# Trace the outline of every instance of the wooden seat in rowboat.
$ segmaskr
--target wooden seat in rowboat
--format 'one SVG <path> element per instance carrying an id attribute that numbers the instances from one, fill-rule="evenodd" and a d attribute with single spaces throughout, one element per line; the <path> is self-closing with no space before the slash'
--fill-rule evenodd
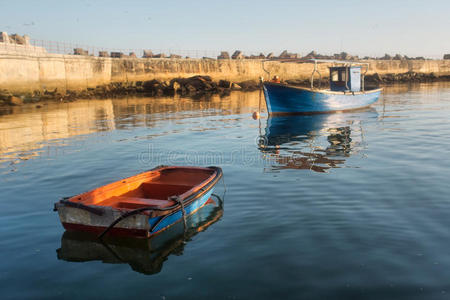
<path id="1" fill-rule="evenodd" d="M 134 197 L 122 196 L 114 196 L 98 203 L 96 205 L 105 206 L 109 206 L 118 208 L 135 209 L 143 207 L 151 207 L 164 208 L 172 206 L 176 204 L 174 201 L 168 200 L 151 199 L 145 198 Z"/>
<path id="2" fill-rule="evenodd" d="M 113 196 L 102 201 L 97 202 L 96 205 L 103 206 L 108 206 L 118 208 L 134 209 L 144 207 L 155 207 L 164 208 L 172 206 L 176 204 L 175 201 L 169 200 L 169 197 L 182 194 L 193 188 L 193 186 L 187 185 L 166 184 L 145 182 L 140 184 L 137 188 L 118 196 Z"/>

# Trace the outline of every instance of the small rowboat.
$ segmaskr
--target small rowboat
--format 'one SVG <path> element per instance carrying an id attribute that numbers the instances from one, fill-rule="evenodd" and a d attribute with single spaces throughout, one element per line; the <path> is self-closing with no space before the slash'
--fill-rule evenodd
<path id="1" fill-rule="evenodd" d="M 222 170 L 218 167 L 191 167 L 161 166 L 146 172 L 108 184 L 88 192 L 61 200 L 55 204 L 55 209 L 58 213 L 62 224 L 67 231 L 83 231 L 100 233 L 100 237 L 107 233 L 119 235 L 128 235 L 140 237 L 149 237 L 162 231 L 180 221 L 186 221 L 186 217 L 194 213 L 206 203 L 211 196 L 215 186 L 222 176 Z"/>

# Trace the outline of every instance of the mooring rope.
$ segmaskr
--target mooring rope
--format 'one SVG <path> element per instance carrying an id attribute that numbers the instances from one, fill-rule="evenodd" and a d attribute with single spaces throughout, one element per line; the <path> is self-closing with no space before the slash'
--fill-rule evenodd
<path id="1" fill-rule="evenodd" d="M 212 195 L 211 193 L 211 196 L 216 198 L 217 199 L 219 203 L 219 207 L 222 208 L 223 208 L 224 200 L 218 195 L 213 193 Z"/>
<path id="2" fill-rule="evenodd" d="M 168 199 L 177 202 L 181 207 L 182 214 L 184 225 L 185 232 L 187 229 L 186 213 L 185 210 L 183 200 L 178 196 L 172 196 Z"/>

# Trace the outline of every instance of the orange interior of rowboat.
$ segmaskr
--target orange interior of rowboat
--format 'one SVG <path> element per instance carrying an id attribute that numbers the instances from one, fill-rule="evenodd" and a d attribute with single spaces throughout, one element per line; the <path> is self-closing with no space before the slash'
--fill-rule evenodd
<path id="1" fill-rule="evenodd" d="M 70 198 L 69 201 L 82 203 L 86 205 L 108 206 L 116 208 L 130 209 L 134 209 L 142 207 L 153 206 L 163 208 L 177 204 L 168 198 L 175 195 L 179 196 L 183 198 L 197 191 L 213 179 L 215 171 L 213 169 L 190 167 L 169 167 L 157 170 L 145 172 L 101 187 L 85 193 Z"/>

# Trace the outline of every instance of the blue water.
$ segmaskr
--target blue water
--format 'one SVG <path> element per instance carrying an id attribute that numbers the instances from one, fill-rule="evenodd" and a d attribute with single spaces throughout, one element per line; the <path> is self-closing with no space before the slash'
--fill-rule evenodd
<path id="1" fill-rule="evenodd" d="M 445 84 L 387 87 L 381 100 L 370 109 L 352 113 L 271 119 L 253 120 L 250 114 L 259 108 L 259 93 L 235 93 L 228 97 L 201 100 L 179 99 L 135 99 L 78 101 L 73 103 L 49 103 L 37 108 L 34 104 L 0 110 L 0 246 L 2 257 L 0 265 L 0 289 L 2 298 L 118 298 L 133 297 L 159 299 L 450 299 L 450 293 L 450 121 L 450 84 Z M 171 240 L 158 249 L 132 246 L 132 241 L 122 242 L 122 250 L 112 244 L 120 259 L 94 242 L 72 240 L 66 236 L 52 205 L 61 197 L 73 195 L 151 168 L 159 164 L 216 165 L 223 167 L 226 191 L 222 183 L 218 184 L 216 193 L 224 196 L 224 210 L 210 214 L 195 234 L 173 238 L 166 235 L 159 238 Z M 159 267 L 146 271 L 140 267 L 159 256 Z"/>

